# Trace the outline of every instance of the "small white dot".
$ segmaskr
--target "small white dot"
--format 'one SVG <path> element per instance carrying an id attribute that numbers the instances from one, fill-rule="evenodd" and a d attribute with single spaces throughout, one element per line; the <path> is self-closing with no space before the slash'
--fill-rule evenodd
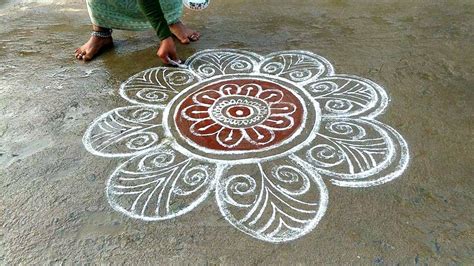
<path id="1" fill-rule="evenodd" d="M 243 115 L 243 111 L 242 110 L 238 110 L 237 109 L 236 114 L 240 116 Z"/>

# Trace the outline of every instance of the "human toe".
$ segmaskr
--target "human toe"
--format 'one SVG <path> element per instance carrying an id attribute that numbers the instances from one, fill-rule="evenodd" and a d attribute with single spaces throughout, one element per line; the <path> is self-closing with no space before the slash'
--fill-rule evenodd
<path id="1" fill-rule="evenodd" d="M 191 41 L 195 41 L 199 40 L 200 36 L 200 33 L 198 32 L 193 32 L 189 37 L 189 38 Z"/>

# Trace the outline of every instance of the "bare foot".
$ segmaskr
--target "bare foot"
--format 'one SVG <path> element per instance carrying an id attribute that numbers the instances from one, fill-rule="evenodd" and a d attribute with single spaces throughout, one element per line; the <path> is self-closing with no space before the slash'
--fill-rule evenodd
<path id="1" fill-rule="evenodd" d="M 100 52 L 104 50 L 106 48 L 113 46 L 113 42 L 112 37 L 102 38 L 104 37 L 91 36 L 91 37 L 88 42 L 79 48 L 78 47 L 75 51 L 75 57 L 80 60 L 88 61 L 90 60 Z"/>
<path id="2" fill-rule="evenodd" d="M 188 44 L 191 41 L 195 41 L 199 40 L 200 36 L 200 33 L 189 28 L 180 21 L 179 22 L 169 25 L 169 27 L 172 33 L 178 38 L 180 42 L 184 44 Z"/>

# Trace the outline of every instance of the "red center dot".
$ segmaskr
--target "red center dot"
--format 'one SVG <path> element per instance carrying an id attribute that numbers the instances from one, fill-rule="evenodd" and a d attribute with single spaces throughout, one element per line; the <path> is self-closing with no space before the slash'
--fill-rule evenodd
<path id="1" fill-rule="evenodd" d="M 251 115 L 251 111 L 249 107 L 243 106 L 232 106 L 234 107 L 230 107 L 227 112 L 228 112 L 229 115 L 236 118 L 244 118 L 250 115 Z"/>

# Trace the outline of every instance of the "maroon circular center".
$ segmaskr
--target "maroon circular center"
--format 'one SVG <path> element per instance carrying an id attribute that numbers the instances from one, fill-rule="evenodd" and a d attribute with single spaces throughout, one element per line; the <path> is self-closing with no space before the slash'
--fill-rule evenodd
<path id="1" fill-rule="evenodd" d="M 238 106 L 232 106 L 226 110 L 229 116 L 237 118 L 245 118 L 251 115 L 252 114 L 252 110 L 248 107 L 244 106 L 240 106 L 236 105 Z"/>
<path id="2" fill-rule="evenodd" d="M 179 102 L 174 113 L 174 122 L 179 134 L 195 147 L 218 151 L 255 151 L 270 147 L 275 147 L 293 136 L 303 123 L 304 109 L 303 104 L 292 90 L 270 81 L 251 78 L 243 78 L 234 80 L 225 80 L 206 85 L 199 89 L 193 91 Z"/>

